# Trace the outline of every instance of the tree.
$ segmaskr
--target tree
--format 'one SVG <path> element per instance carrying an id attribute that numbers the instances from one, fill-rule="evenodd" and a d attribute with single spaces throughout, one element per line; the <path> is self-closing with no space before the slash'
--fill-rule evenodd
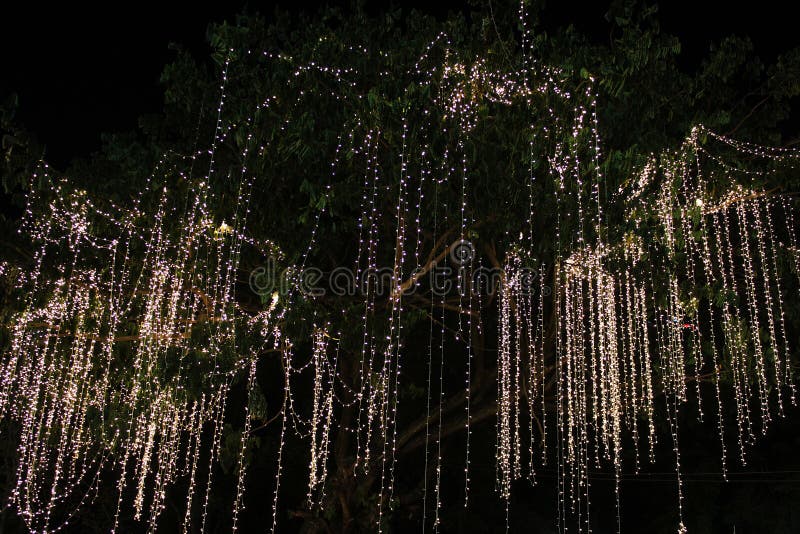
<path id="1" fill-rule="evenodd" d="M 19 503 L 50 503 L 43 459 L 58 471 L 69 456 L 82 459 L 60 482 L 68 512 L 88 491 L 97 509 L 126 528 L 178 528 L 187 522 L 221 530 L 233 522 L 347 532 L 438 524 L 445 530 L 487 530 L 504 519 L 502 503 L 491 512 L 460 508 L 468 490 L 481 503 L 496 481 L 506 501 L 522 472 L 526 449 L 571 471 L 557 478 L 563 498 L 558 519 L 613 527 L 615 519 L 580 511 L 588 467 L 621 470 L 637 462 L 613 442 L 624 427 L 611 408 L 577 416 L 571 410 L 595 399 L 621 398 L 658 412 L 632 412 L 624 438 L 643 427 L 669 451 L 693 382 L 735 391 L 737 400 L 721 417 L 742 425 L 752 399 L 738 389 L 757 388 L 767 406 L 777 400 L 771 389 L 791 383 L 793 371 L 775 332 L 796 333 L 797 310 L 785 297 L 785 326 L 760 334 L 777 316 L 744 322 L 750 302 L 728 288 L 750 288 L 745 267 L 673 269 L 706 256 L 701 245 L 723 237 L 704 225 L 742 200 L 772 199 L 742 213 L 740 221 L 767 221 L 798 182 L 785 168 L 797 155 L 738 142 L 781 145 L 779 129 L 797 92 L 797 51 L 767 70 L 753 57 L 747 40 L 726 39 L 694 74 L 678 69 L 679 42 L 659 31 L 654 9 L 626 3 L 613 6 L 612 44 L 595 45 L 570 28 L 548 35 L 517 19 L 517 5 L 436 20 L 416 12 L 389 11 L 376 17 L 330 9 L 313 18 L 242 16 L 235 25 L 212 25 L 213 66 L 181 54 L 164 72 L 166 102 L 164 116 L 142 120 L 143 138 L 112 136 L 102 153 L 69 169 L 70 182 L 30 185 L 31 212 L 52 215 L 25 223 L 48 253 L 33 282 L 50 289 L 35 297 L 86 312 L 55 325 L 50 311 L 25 316 L 23 334 L 8 333 L 32 350 L 44 342 L 24 334 L 35 323 L 71 348 L 87 342 L 85 375 L 75 377 L 57 360 L 47 360 L 54 385 L 74 384 L 78 405 L 43 399 L 39 416 L 68 422 L 45 434 L 70 454 L 20 448 L 29 494 L 13 496 L 27 523 L 46 529 L 68 518 L 58 507 L 35 511 Z M 674 351 L 652 357 L 655 393 L 572 396 L 591 370 L 564 369 L 587 351 L 619 339 Z M 769 241 L 776 249 L 753 249 L 759 275 L 789 295 L 798 287 L 786 276 L 793 261 L 788 224 Z M 38 447 L 45 427 L 26 420 L 15 399 L 28 400 L 29 381 L 8 389 L 4 436 Z M 354 292 L 331 290 L 343 265 L 360 275 L 387 266 L 387 286 L 372 283 Z M 602 298 L 611 316 L 638 301 L 640 319 L 609 335 L 597 329 Z M 775 376 L 762 384 L 759 367 L 736 360 L 761 344 Z M 717 352 L 694 339 L 695 324 L 704 324 L 704 338 L 742 339 L 740 348 Z M 729 174 L 720 174 L 716 161 L 747 170 L 746 191 L 732 197 Z M 78 271 L 69 269 L 75 233 L 89 246 Z M 137 319 L 114 323 L 114 290 Z M 615 276 L 638 248 L 646 251 L 621 285 Z M 479 291 L 472 290 L 478 266 L 500 275 Z M 10 380 L 24 365 L 11 347 L 3 368 Z M 760 237 L 746 229 L 726 245 L 741 248 Z M 107 401 L 99 411 L 91 398 L 99 379 Z M 676 336 L 661 311 L 689 325 Z M 303 283 L 327 286 L 325 294 L 297 290 Z M 99 515 L 93 514 L 72 519 L 87 529 Z M 519 418 L 530 418 L 530 436 L 520 436 Z M 187 444 L 201 456 L 172 457 Z M 289 281 L 282 287 L 267 277 L 283 271 Z M 674 243 L 660 235 L 674 219 Z M 277 514 L 262 505 L 276 494 Z M 109 460 L 91 463 L 96 450 Z M 685 192 L 687 178 L 700 193 Z M 620 382 L 642 388 L 644 379 Z"/>

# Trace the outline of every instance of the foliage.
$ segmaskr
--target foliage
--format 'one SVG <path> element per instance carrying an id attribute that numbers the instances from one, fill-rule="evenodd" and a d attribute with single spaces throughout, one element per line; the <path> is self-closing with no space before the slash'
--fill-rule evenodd
<path id="1" fill-rule="evenodd" d="M 438 96 L 409 68 L 444 31 L 453 54 L 467 65 L 481 57 L 489 70 L 510 72 L 524 61 L 522 42 L 526 29 L 519 26 L 514 2 L 501 2 L 490 12 L 482 5 L 469 14 L 452 14 L 442 21 L 418 11 L 390 10 L 371 16 L 358 7 L 346 11 L 328 7 L 313 17 L 279 12 L 267 17 L 243 13 L 232 23 L 211 24 L 207 35 L 214 52 L 211 58 L 194 58 L 184 50 L 163 70 L 164 113 L 140 119 L 140 132 L 106 135 L 103 149 L 87 160 L 76 160 L 67 170 L 71 187 L 110 202 L 123 202 L 160 175 L 153 170 L 196 152 L 215 138 L 214 194 L 229 201 L 218 207 L 215 220 L 231 220 L 238 192 L 236 181 L 224 179 L 243 170 L 258 176 L 247 229 L 255 240 L 273 240 L 285 255 L 280 267 L 300 263 L 309 243 L 309 228 L 316 227 L 315 243 L 309 261 L 326 271 L 355 262 L 365 155 L 345 133 L 381 131 L 380 165 L 385 176 L 400 177 L 402 163 L 397 157 L 401 144 L 431 143 L 440 159 L 453 142 L 454 119 L 428 103 Z M 596 91 L 602 154 L 603 197 L 609 199 L 652 154 L 677 148 L 697 123 L 746 141 L 786 145 L 792 99 L 800 95 L 800 48 L 787 53 L 768 67 L 758 61 L 747 38 L 730 37 L 718 43 L 695 71 L 680 67 L 680 41 L 660 30 L 655 5 L 615 1 L 609 12 L 610 43 L 596 44 L 573 28 L 532 28 L 531 55 L 544 65 L 556 65 L 577 93 L 591 87 Z M 478 122 L 469 147 L 470 175 L 469 219 L 478 222 L 469 234 L 477 249 L 502 258 L 509 240 L 529 226 L 545 229 L 555 226 L 554 183 L 536 181 L 537 220 L 529 222 L 527 189 L 531 121 L 547 124 L 547 109 L 560 103 L 541 95 L 541 116 L 524 116 L 517 108 L 480 101 L 480 88 L 474 88 Z M 374 521 L 374 479 L 350 475 L 346 433 L 340 432 L 328 497 L 333 505 L 323 514 L 304 510 L 306 459 L 290 441 L 284 471 L 298 475 L 287 484 L 282 526 L 311 530 L 361 531 Z M 269 523 L 269 512 L 262 505 L 271 493 L 279 424 L 266 425 L 281 404 L 280 362 L 265 355 L 257 376 L 256 395 L 250 402 L 255 431 L 247 450 L 253 488 L 248 489 L 249 525 Z M 3 161 L 2 180 L 11 205 L 22 207 L 22 189 L 35 193 L 42 186 L 30 180 L 41 154 L 35 142 L 13 120 L 13 102 L 2 109 Z M 353 330 L 361 319 L 360 303 L 331 296 L 313 306 L 301 299 L 292 309 L 295 339 L 304 339 L 313 319 L 330 321 L 338 331 Z M 420 511 L 412 501 L 420 492 L 423 477 L 402 473 L 388 526 L 397 531 L 419 524 Z M 401 396 L 414 416 L 425 408 L 423 358 L 411 358 Z M 501 505 L 488 505 L 483 524 L 464 520 L 460 505 L 444 510 L 445 530 L 488 531 L 502 522 Z M 221 479 L 234 492 L 233 469 L 244 422 L 233 418 L 225 430 Z M 493 386 L 492 342 L 488 334 L 477 348 L 476 389 L 489 392 Z M 432 108 L 433 116 L 406 115 L 410 123 L 429 121 L 442 126 L 438 138 L 402 137 L 398 117 Z M 181 191 L 191 189 L 209 166 L 208 154 L 199 153 L 192 167 L 180 169 L 184 182 L 166 184 Z M 536 264 L 550 265 L 559 245 L 549 232 L 538 232 Z M 414 339 L 425 319 L 424 310 L 407 316 L 408 352 L 422 354 L 424 342 Z M 450 207 L 449 223 L 457 225 L 461 190 L 456 183 L 440 192 L 439 204 Z M 800 177 L 780 173 L 750 187 L 796 191 Z M 214 529 L 227 525 L 232 493 L 211 502 Z M 261 250 L 243 251 L 242 277 L 266 261 Z M 456 460 L 444 467 L 456 473 L 464 466 L 461 440 L 447 441 Z M 478 473 L 478 499 L 489 501 L 493 482 L 491 473 Z M 396 181 L 380 192 L 379 211 L 394 209 Z M 491 471 L 491 446 L 477 444 L 478 468 Z M 530 508 L 527 518 L 550 517 L 551 498 Z M 257 310 L 270 304 L 242 291 L 243 304 Z M 446 378 L 452 385 L 463 382 L 463 368 L 453 365 Z M 333 75 L 329 69 L 341 65 L 353 66 L 360 76 Z M 399 460 L 403 466 L 419 461 L 419 448 Z M 224 108 L 222 129 L 232 135 L 217 136 L 219 102 Z M 246 162 L 240 156 L 247 143 L 260 148 Z M 401 419 L 401 432 L 409 431 L 418 417 Z M 613 529 L 613 517 L 599 517 L 599 525 Z M 478 428 L 475 440 L 488 439 L 492 432 Z M 614 228 L 616 240 L 623 240 L 629 228 Z M 298 411 L 309 412 L 309 399 L 299 399 Z M 21 264 L 20 254 L 4 252 L 6 259 Z M 335 159 L 343 170 L 331 177 L 330 166 Z M 311 353 L 305 341 L 296 348 L 298 355 Z M 90 521 L 78 516 L 78 527 L 91 528 Z M 359 347 L 344 345 L 343 354 L 355 354 Z M 669 511 L 651 521 L 672 521 Z M 165 512 L 165 525 L 181 520 Z M 460 490 L 455 483 L 445 488 L 453 496 Z M 320 66 L 294 73 L 298 65 Z M 623 220 L 622 213 L 610 213 L 610 220 Z M 392 249 L 380 253 L 391 261 Z M 433 223 L 437 214 L 422 214 Z M 393 228 L 380 228 L 389 237 Z"/>

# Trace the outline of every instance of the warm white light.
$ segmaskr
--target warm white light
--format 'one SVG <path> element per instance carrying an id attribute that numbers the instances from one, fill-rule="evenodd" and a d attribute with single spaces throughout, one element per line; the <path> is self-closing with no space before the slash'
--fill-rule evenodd
<path id="1" fill-rule="evenodd" d="M 405 441 L 398 423 L 406 374 L 408 324 L 417 314 L 427 319 L 425 405 L 422 501 L 422 525 L 440 528 L 446 490 L 443 441 L 451 434 L 465 440 L 464 469 L 456 499 L 469 504 L 472 449 L 475 332 L 484 335 L 485 295 L 472 293 L 473 264 L 458 271 L 452 294 L 434 294 L 421 278 L 478 230 L 471 200 L 476 194 L 475 137 L 487 107 L 510 108 L 531 121 L 519 191 L 501 193 L 527 196 L 528 210 L 498 249 L 507 255 L 493 260 L 502 273 L 497 299 L 496 479 L 500 496 L 509 504 L 513 483 L 554 458 L 557 463 L 559 527 L 575 520 L 578 532 L 591 532 L 590 472 L 613 468 L 618 500 L 625 447 L 633 446 L 633 470 L 655 460 L 657 403 L 665 403 L 675 468 L 680 530 L 684 530 L 679 413 L 696 396 L 697 418 L 711 417 L 718 430 L 723 474 L 732 442 L 743 464 L 749 444 L 788 403 L 795 401 L 781 264 L 786 251 L 800 269 L 792 200 L 732 182 L 764 172 L 735 168 L 712 149 L 718 143 L 739 155 L 788 165 L 800 158 L 798 150 L 768 148 L 732 140 L 696 126 L 680 149 L 654 157 L 606 198 L 595 94 L 591 77 L 574 89 L 567 75 L 533 61 L 522 1 L 523 66 L 506 71 L 492 67 L 489 58 L 458 57 L 443 33 L 431 42 L 409 73 L 434 99 L 395 108 L 385 122 L 374 109 L 347 122 L 331 152 L 328 198 L 346 174 L 357 205 L 352 269 L 359 276 L 390 264 L 392 295 L 381 295 L 373 278 L 356 301 L 357 324 L 348 332 L 336 332 L 337 312 L 309 297 L 307 354 L 298 354 L 285 326 L 298 289 L 274 293 L 262 309 L 245 312 L 236 297 L 240 250 L 247 244 L 278 249 L 249 237 L 248 216 L 256 177 L 243 165 L 239 176 L 222 175 L 215 160 L 217 146 L 241 130 L 248 141 L 239 158 L 268 155 L 271 146 L 255 146 L 253 121 L 225 124 L 227 62 L 206 172 L 194 168 L 187 196 L 178 198 L 156 183 L 176 176 L 156 176 L 131 204 L 117 206 L 68 189 L 66 181 L 54 181 L 45 214 L 26 213 L 26 228 L 39 246 L 29 273 L 0 264 L 0 275 L 16 279 L 27 295 L 11 328 L 10 348 L 0 359 L 0 413 L 20 426 L 19 461 L 11 499 L 32 532 L 56 531 L 55 509 L 94 492 L 100 472 L 115 473 L 118 502 L 113 528 L 129 513 L 155 532 L 167 492 L 180 477 L 187 484 L 183 531 L 205 529 L 227 413 L 236 408 L 245 413 L 237 460 L 233 528 L 238 529 L 247 474 L 246 451 L 251 436 L 259 360 L 266 352 L 280 358 L 282 401 L 268 419 L 280 425 L 271 531 L 277 529 L 286 440 L 294 434 L 308 445 L 307 505 L 314 510 L 326 505 L 334 437 L 346 431 L 353 443 L 351 473 L 375 480 L 376 508 L 374 529 L 380 532 L 395 500 L 396 464 Z M 296 64 L 290 56 L 263 54 L 267 60 L 293 64 L 286 93 L 310 99 L 305 76 L 325 76 L 333 99 L 357 110 L 368 99 L 355 66 Z M 530 284 L 530 266 L 540 253 L 536 211 L 542 204 L 555 206 L 553 266 L 537 263 L 538 283 Z M 238 190 L 232 222 L 219 222 L 223 199 L 214 192 L 220 180 L 235 180 Z M 246 406 L 227 406 L 233 377 L 246 378 Z M 298 271 L 316 248 L 323 210 L 318 210 Z M 352 375 L 343 376 L 339 353 L 342 336 L 356 359 Z M 450 384 L 446 367 L 463 352 L 464 373 Z M 347 53 L 372 61 L 387 54 L 353 46 Z M 719 381 L 722 368 L 730 373 L 732 397 L 724 397 Z M 736 410 L 734 427 L 724 425 L 725 402 Z M 702 380 L 715 384 L 712 403 L 702 397 Z M 720 288 L 722 299 L 709 299 L 698 288 Z M 348 427 L 336 420 L 345 407 L 354 415 Z M 189 376 L 203 365 L 200 392 Z M 255 111 L 275 105 L 278 97 L 270 96 Z M 627 230 L 619 237 L 609 225 L 622 223 Z M 283 131 L 291 119 L 280 118 L 273 127 Z M 421 302 L 403 293 L 420 288 Z M 457 434 L 445 418 L 458 416 Z M 708 184 L 732 184 L 720 193 Z M 310 409 L 296 410 L 299 395 Z M 710 142 L 696 141 L 701 130 Z"/>

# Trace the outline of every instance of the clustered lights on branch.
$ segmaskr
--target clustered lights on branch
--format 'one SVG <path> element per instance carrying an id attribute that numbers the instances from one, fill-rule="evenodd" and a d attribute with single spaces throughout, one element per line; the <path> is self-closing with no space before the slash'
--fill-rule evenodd
<path id="1" fill-rule="evenodd" d="M 275 95 L 263 100 L 250 120 L 227 126 L 224 105 L 229 62 L 225 67 L 212 149 L 192 155 L 190 169 L 206 160 L 209 172 L 198 178 L 167 157 L 131 206 L 108 206 L 55 182 L 45 217 L 28 212 L 26 228 L 40 246 L 33 271 L 21 274 L 4 265 L 1 273 L 28 291 L 0 365 L 0 416 L 19 425 L 19 462 L 11 501 L 33 531 L 50 532 L 67 523 L 76 508 L 90 504 L 106 473 L 114 472 L 119 498 L 113 529 L 128 512 L 154 532 L 169 489 L 179 478 L 188 482 L 183 530 L 205 529 L 233 379 L 244 376 L 248 398 L 238 457 L 232 526 L 236 531 L 244 504 L 248 445 L 259 363 L 264 353 L 278 353 L 283 372 L 279 443 L 271 530 L 277 530 L 285 445 L 292 434 L 309 442 L 307 506 L 315 511 L 331 504 L 327 495 L 333 436 L 346 432 L 354 438 L 352 476 L 373 479 L 377 489 L 375 530 L 382 531 L 394 497 L 397 454 L 407 442 L 397 425 L 411 308 L 428 318 L 422 528 L 440 531 L 443 494 L 443 440 L 454 431 L 445 420 L 462 409 L 465 446 L 463 505 L 469 504 L 474 340 L 485 333 L 474 249 L 462 247 L 477 235 L 471 200 L 477 165 L 472 151 L 486 106 L 520 110 L 530 116 L 528 167 L 520 186 L 530 210 L 518 239 L 510 238 L 500 266 L 496 410 L 498 491 L 508 508 L 513 481 L 527 476 L 535 483 L 536 467 L 554 459 L 558 470 L 558 529 L 590 532 L 590 470 L 613 467 L 618 501 L 623 449 L 632 444 L 638 473 L 643 455 L 654 461 L 658 405 L 667 410 L 675 457 L 679 511 L 682 505 L 678 413 L 694 394 L 700 419 L 715 408 L 702 399 L 701 382 L 713 383 L 724 474 L 731 435 L 723 420 L 722 374 L 730 376 L 735 396 L 737 452 L 744 463 L 748 446 L 788 401 L 795 403 L 780 264 L 785 253 L 800 267 L 791 203 L 786 197 L 733 185 L 737 180 L 797 163 L 800 153 L 734 141 L 697 127 L 678 151 L 655 157 L 610 197 L 605 190 L 592 82 L 573 94 L 568 75 L 533 62 L 522 2 L 524 65 L 515 72 L 492 71 L 486 59 L 457 57 L 444 33 L 436 38 L 406 76 L 434 98 L 408 99 L 385 131 L 374 117 L 355 114 L 344 123 L 332 155 L 327 197 L 343 174 L 358 176 L 360 208 L 354 268 L 363 284 L 356 328 L 341 332 L 316 308 L 309 340 L 289 339 L 286 325 L 299 292 L 275 293 L 258 311 L 244 310 L 237 301 L 236 282 L 243 247 L 278 248 L 249 238 L 248 217 L 256 175 L 243 163 L 235 176 L 220 172 L 216 148 L 236 133 L 244 133 L 241 161 L 268 155 L 271 145 L 257 146 L 255 118 L 280 100 Z M 294 63 L 288 56 L 263 54 L 268 61 L 293 65 L 285 85 L 296 96 L 274 128 L 284 133 L 305 100 L 322 96 L 349 105 L 362 101 L 357 68 Z M 555 248 L 552 266 L 536 261 L 538 193 L 552 194 Z M 445 262 L 457 269 L 454 292 L 446 293 L 428 273 Z M 464 382 L 447 383 L 453 346 L 466 354 Z M 225 212 L 217 186 L 234 182 L 237 193 L 234 209 Z M 353 377 L 345 375 L 339 352 L 346 345 L 356 347 Z M 763 170 L 738 168 L 725 152 L 764 161 Z M 299 270 L 314 252 L 323 210 L 319 210 Z M 181 195 L 156 183 L 175 174 L 190 187 Z M 624 235 L 608 225 L 611 209 L 624 211 Z M 391 266 L 388 298 L 377 274 L 386 261 Z M 333 81 L 317 91 L 303 81 L 310 75 Z M 345 407 L 354 414 L 345 425 L 336 420 Z M 351 47 L 347 53 L 373 58 L 364 47 Z M 389 134 L 399 141 L 399 153 L 390 153 Z M 555 317 L 554 332 L 548 332 L 547 313 Z"/>
<path id="2" fill-rule="evenodd" d="M 693 394 L 701 421 L 709 409 L 701 391 L 701 382 L 713 382 L 723 477 L 727 471 L 729 434 L 724 422 L 725 399 L 719 386 L 724 374 L 731 377 L 736 416 L 735 434 L 740 462 L 746 464 L 747 447 L 765 432 L 775 413 L 782 415 L 787 400 L 794 405 L 796 389 L 792 377 L 782 283 L 778 268 L 783 254 L 797 260 L 797 245 L 788 198 L 736 186 L 737 173 L 771 173 L 738 168 L 711 152 L 716 148 L 732 148 L 740 155 L 753 156 L 787 165 L 797 164 L 800 153 L 739 143 L 697 126 L 678 152 L 651 159 L 630 187 L 617 191 L 632 227 L 616 244 L 605 243 L 599 230 L 592 245 L 586 242 L 580 230 L 570 244 L 572 253 L 558 261 L 554 281 L 556 288 L 557 347 L 553 364 L 558 384 L 553 400 L 557 413 L 557 444 L 560 461 L 560 525 L 575 517 L 578 531 L 589 530 L 589 469 L 613 465 L 619 489 L 624 441 L 629 439 L 635 451 L 635 471 L 639 472 L 641 440 L 646 440 L 649 460 L 653 462 L 656 436 L 654 416 L 659 404 L 666 408 L 675 457 L 679 511 L 683 508 L 677 414 Z M 510 423 L 518 411 L 519 366 L 528 366 L 534 385 L 547 379 L 535 372 L 546 365 L 538 351 L 538 335 L 527 334 L 519 326 L 533 322 L 530 297 L 516 293 L 519 259 L 508 263 L 501 298 L 500 360 L 498 364 L 499 462 L 500 486 L 508 493 L 514 470 L 521 462 L 516 441 L 521 431 Z M 712 195 L 711 184 L 728 188 L 722 195 Z M 697 139 L 702 131 L 712 141 L 708 146 Z M 778 216 L 787 223 L 782 231 L 773 223 Z M 585 219 L 577 199 L 580 227 Z M 685 532 L 682 515 L 678 532 Z"/>
<path id="3" fill-rule="evenodd" d="M 27 228 L 40 245 L 32 272 L 20 274 L 21 287 L 30 291 L 13 327 L 11 344 L 1 363 L 2 391 L 0 413 L 19 424 L 17 482 L 10 498 L 33 531 L 56 531 L 69 517 L 59 507 L 91 500 L 99 487 L 101 474 L 109 469 L 117 473 L 119 497 L 115 526 L 124 508 L 133 505 L 133 515 L 154 530 L 169 486 L 180 476 L 189 480 L 185 529 L 191 526 L 193 499 L 201 498 L 203 522 L 212 482 L 210 469 L 204 494 L 196 492 L 198 458 L 207 453 L 213 463 L 218 455 L 228 389 L 232 379 L 243 369 L 253 369 L 259 352 L 281 340 L 276 329 L 283 312 L 276 301 L 256 315 L 245 316 L 236 307 L 235 280 L 242 245 L 252 180 L 243 170 L 233 224 L 213 220 L 207 178 L 199 178 L 184 197 L 151 184 L 131 208 L 98 206 L 82 192 L 70 194 L 62 183 L 55 183 L 45 217 L 28 213 Z M 257 345 L 242 347 L 236 330 L 251 332 L 261 340 Z M 202 444 L 203 428 L 214 427 L 211 443 Z M 147 215 L 144 206 L 154 206 L 155 213 Z M 185 223 L 177 228 L 169 223 L 176 219 Z"/>
<path id="4" fill-rule="evenodd" d="M 205 525 L 213 472 L 210 468 L 203 493 L 198 492 L 198 460 L 205 455 L 213 465 L 218 457 L 229 386 L 236 375 L 249 368 L 251 383 L 259 353 L 282 342 L 278 326 L 284 311 L 276 300 L 256 314 L 243 314 L 236 305 L 235 284 L 242 245 L 255 246 L 280 254 L 272 243 L 256 243 L 247 237 L 246 221 L 254 178 L 244 167 L 237 180 L 238 194 L 231 224 L 214 218 L 215 200 L 210 192 L 215 148 L 234 130 L 219 123 L 211 150 L 191 156 L 188 164 L 207 156 L 211 170 L 201 178 L 175 170 L 182 165 L 165 157 L 138 197 L 128 206 L 95 203 L 82 191 L 70 192 L 65 181 L 55 181 L 49 194 L 31 200 L 23 223 L 34 242 L 41 244 L 30 272 L 4 269 L 27 294 L 12 329 L 10 346 L 0 362 L 0 416 L 15 421 L 19 429 L 18 463 L 11 501 L 32 531 L 57 531 L 71 519 L 75 509 L 94 500 L 105 472 L 115 473 L 118 501 L 112 531 L 132 506 L 133 517 L 153 530 L 165 505 L 167 488 L 181 476 L 188 481 L 184 530 L 188 531 L 198 514 Z M 186 180 L 192 185 L 183 194 L 155 184 L 165 177 L 174 183 Z M 243 347 L 239 332 L 246 332 L 259 342 Z M 239 457 L 239 494 L 243 485 L 246 464 Z M 52 180 L 46 167 L 34 180 Z M 244 159 L 254 147 L 249 138 L 241 155 Z M 211 440 L 202 437 L 211 426 Z"/>

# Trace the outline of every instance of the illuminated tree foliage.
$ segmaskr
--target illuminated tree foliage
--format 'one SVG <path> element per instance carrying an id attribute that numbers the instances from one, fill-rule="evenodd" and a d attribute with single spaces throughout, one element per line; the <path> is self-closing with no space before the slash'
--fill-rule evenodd
<path id="1" fill-rule="evenodd" d="M 621 482 L 667 461 L 673 505 L 660 527 L 683 532 L 694 525 L 682 469 L 689 428 L 711 428 L 721 478 L 746 465 L 760 435 L 794 406 L 800 260 L 795 223 L 798 150 L 783 146 L 780 130 L 800 89 L 797 51 L 764 68 L 742 38 L 724 40 L 694 73 L 677 66 L 679 42 L 659 31 L 654 8 L 614 3 L 612 43 L 598 46 L 570 28 L 549 34 L 537 27 L 537 11 L 523 1 L 437 21 L 413 11 L 370 15 L 326 10 L 314 19 L 246 16 L 210 29 L 213 63 L 181 54 L 164 70 L 165 113 L 142 119 L 140 134 L 110 136 L 101 152 L 61 173 L 46 166 L 7 112 L 3 116 L 6 191 L 25 195 L 23 215 L 3 221 L 22 230 L 6 247 L 3 275 L 3 354 L 0 363 L 0 422 L 7 466 L 1 482 L 10 511 L 31 531 L 253 530 L 320 532 L 497 530 L 513 525 L 522 485 L 549 488 L 547 530 L 625 530 Z"/>

